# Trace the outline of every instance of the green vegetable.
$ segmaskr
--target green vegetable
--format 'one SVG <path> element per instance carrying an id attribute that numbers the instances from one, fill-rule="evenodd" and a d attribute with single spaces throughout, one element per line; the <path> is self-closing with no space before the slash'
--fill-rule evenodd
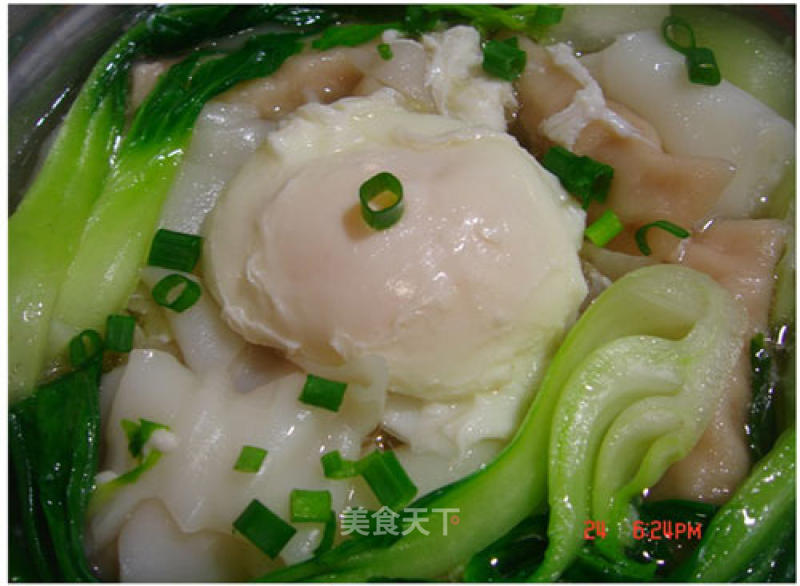
<path id="1" fill-rule="evenodd" d="M 796 500 L 796 433 L 793 427 L 783 433 L 770 453 L 754 467 L 750 475 L 729 501 L 721 509 L 711 522 L 699 548 L 686 567 L 682 568 L 677 577 L 691 581 L 724 582 L 745 577 L 741 575 L 758 563 L 762 553 L 774 552 L 781 545 L 786 545 L 785 541 L 793 531 Z M 765 564 L 761 564 L 762 575 L 754 576 L 755 581 L 766 577 Z"/>
<path id="2" fill-rule="evenodd" d="M 389 450 L 385 451 L 376 450 L 357 461 L 345 460 L 338 451 L 329 452 L 322 456 L 321 461 L 325 477 L 333 479 L 344 479 L 362 475 L 380 502 L 384 505 L 394 509 L 400 508 L 411 500 L 418 490 L 403 468 L 393 451 Z"/>
<path id="3" fill-rule="evenodd" d="M 377 50 L 380 56 L 384 60 L 391 60 L 393 57 L 393 52 L 391 46 L 385 43 L 381 43 L 377 46 Z"/>
<path id="4" fill-rule="evenodd" d="M 535 40 L 542 36 L 549 26 L 560 22 L 564 8 L 555 6 L 541 5 L 520 5 L 505 7 L 489 5 L 467 4 L 441 4 L 439 5 L 422 5 L 423 10 L 444 17 L 451 21 L 460 18 L 476 28 L 486 37 L 502 30 L 521 33 Z"/>
<path id="5" fill-rule="evenodd" d="M 20 511 L 24 541 L 19 546 L 26 551 L 36 581 L 96 581 L 84 554 L 84 526 L 89 497 L 93 491 L 98 456 L 99 426 L 98 384 L 100 372 L 100 359 L 94 359 L 83 367 L 39 388 L 35 395 L 17 403 L 9 412 L 9 453 L 17 500 L 10 503 L 10 508 Z"/>
<path id="6" fill-rule="evenodd" d="M 71 340 L 69 345 L 70 363 L 75 368 L 81 368 L 103 354 L 103 342 L 99 334 L 93 330 L 85 330 L 76 336 Z"/>
<path id="7" fill-rule="evenodd" d="M 235 530 L 241 534 L 262 551 L 271 558 L 277 557 L 283 548 L 296 532 L 296 529 L 284 521 L 256 499 L 254 499 L 233 523 Z"/>
<path id="8" fill-rule="evenodd" d="M 768 453 L 777 436 L 777 418 L 775 408 L 775 395 L 776 387 L 773 373 L 771 352 L 767 345 L 763 334 L 758 334 L 750 340 L 750 355 L 752 398 L 748 413 L 748 418 L 746 428 L 749 448 L 754 459 L 759 460 Z"/>
<path id="9" fill-rule="evenodd" d="M 556 146 L 550 148 L 543 157 L 542 164 L 546 169 L 556 175 L 566 190 L 577 197 L 581 201 L 583 209 L 587 209 L 592 201 L 602 203 L 606 200 L 614 173 L 613 168 L 585 156 L 579 156 L 572 153 L 563 147 Z"/>
<path id="10" fill-rule="evenodd" d="M 483 49 L 483 57 L 482 68 L 491 75 L 507 81 L 513 81 L 518 78 L 524 69 L 526 64 L 527 54 L 518 48 L 518 40 L 515 36 L 501 41 L 490 40 L 485 43 Z"/>
<path id="11" fill-rule="evenodd" d="M 432 31 L 436 27 L 438 20 L 437 16 L 428 11 L 424 6 L 418 5 L 407 5 L 403 21 L 402 28 L 411 35 L 416 36 Z"/>
<path id="12" fill-rule="evenodd" d="M 360 461 L 347 460 L 343 458 L 338 450 L 334 450 L 325 454 L 321 458 L 321 463 L 325 478 L 338 479 L 350 478 L 360 474 Z"/>
<path id="13" fill-rule="evenodd" d="M 325 50 L 340 46 L 354 47 L 371 41 L 380 35 L 386 30 L 392 28 L 396 29 L 400 28 L 400 23 L 392 22 L 393 23 L 373 24 L 357 24 L 336 26 L 327 28 L 320 37 L 312 42 L 312 47 L 319 50 Z"/>
<path id="14" fill-rule="evenodd" d="M 522 582 L 531 574 L 542 561 L 547 544 L 547 515 L 537 515 L 524 520 L 501 538 L 471 558 L 464 570 L 464 582 Z"/>
<path id="15" fill-rule="evenodd" d="M 195 281 L 181 274 L 171 274 L 161 279 L 152 289 L 152 297 L 159 305 L 180 313 L 192 307 L 199 299 L 202 293 L 200 285 Z"/>
<path id="16" fill-rule="evenodd" d="M 203 240 L 200 236 L 163 229 L 159 229 L 153 239 L 148 259 L 147 264 L 191 273 L 201 256 Z"/>
<path id="17" fill-rule="evenodd" d="M 657 482 L 670 465 L 686 456 L 706 429 L 728 375 L 738 358 L 744 322 L 739 308 L 729 294 L 704 274 L 671 266 L 668 270 L 652 267 L 631 273 L 617 283 L 638 284 L 636 294 L 651 305 L 650 316 L 637 313 L 642 304 L 631 298 L 624 319 L 650 323 L 648 335 L 623 336 L 598 347 L 570 370 L 570 377 L 562 388 L 553 417 L 549 452 L 548 499 L 550 506 L 549 546 L 544 562 L 532 579 L 539 581 L 554 581 L 568 567 L 581 548 L 585 519 L 605 520 L 608 535 L 594 544 L 612 563 L 629 565 L 623 549 L 632 541 L 631 501 Z M 588 311 L 583 320 L 599 315 Z M 618 326 L 596 324 L 615 330 Z M 608 313 L 595 319 L 607 319 Z"/>
<path id="18" fill-rule="evenodd" d="M 116 493 L 127 485 L 135 484 L 143 474 L 153 468 L 160 460 L 163 454 L 157 450 L 152 450 L 145 456 L 140 459 L 138 464 L 123 474 L 105 483 L 98 486 L 91 500 L 89 510 L 90 514 L 106 504 Z"/>
<path id="19" fill-rule="evenodd" d="M 134 332 L 136 323 L 134 318 L 128 315 L 111 315 L 107 318 L 106 327 L 106 340 L 105 344 L 107 349 L 116 352 L 126 353 L 131 351 L 133 347 Z"/>
<path id="20" fill-rule="evenodd" d="M 329 520 L 332 503 L 331 495 L 329 491 L 316 491 L 295 489 L 290 494 L 290 513 L 292 522 L 320 522 L 325 523 Z"/>
<path id="21" fill-rule="evenodd" d="M 239 455 L 234 465 L 233 469 L 240 472 L 249 473 L 258 473 L 268 453 L 265 449 L 258 447 L 246 445 L 242 447 Z"/>
<path id="22" fill-rule="evenodd" d="M 69 273 L 87 290 L 101 285 L 104 281 L 84 281 L 82 275 L 69 268 L 79 249 L 104 244 L 102 237 L 89 242 L 82 241 L 88 218 L 98 218 L 96 210 L 109 190 L 109 177 L 124 127 L 129 73 L 133 60 L 142 55 L 156 55 L 188 48 L 209 35 L 234 31 L 233 22 L 253 26 L 257 21 L 241 19 L 241 11 L 229 6 L 201 6 L 160 7 L 137 23 L 110 48 L 95 66 L 63 123 L 41 170 L 9 222 L 9 395 L 12 402 L 29 395 L 36 385 L 46 359 L 62 351 L 67 341 L 77 332 L 89 328 L 100 328 L 108 314 L 118 310 L 120 303 L 108 303 L 115 308 L 98 312 L 94 319 L 84 320 L 58 335 L 56 349 L 48 351 L 48 334 L 62 284 Z M 136 228 L 128 218 L 119 217 L 117 226 L 97 227 L 94 232 L 121 230 L 120 236 Z M 169 122 L 170 116 L 150 110 L 147 115 L 151 126 Z M 136 210 L 135 205 L 124 204 L 128 217 Z M 117 250 L 105 250 L 106 255 L 116 254 Z M 106 294 L 98 291 L 98 299 Z M 136 171 L 135 163 L 129 171 Z"/>
<path id="23" fill-rule="evenodd" d="M 319 407 L 330 411 L 337 412 L 341 406 L 347 386 L 347 383 L 329 380 L 324 378 L 308 374 L 304 386 L 298 400 L 305 404 Z"/>
<path id="24" fill-rule="evenodd" d="M 120 422 L 128 440 L 128 450 L 132 457 L 142 461 L 145 457 L 144 448 L 154 432 L 160 429 L 169 430 L 169 427 L 163 424 L 144 419 L 139 419 L 139 423 L 124 419 Z"/>
<path id="25" fill-rule="evenodd" d="M 607 244 L 623 230 L 623 226 L 617 215 L 611 210 L 606 210 L 601 216 L 585 229 L 584 236 L 597 246 L 601 247 Z"/>
<path id="26" fill-rule="evenodd" d="M 713 47 L 716 60 L 724 74 L 725 79 L 746 91 L 773 109 L 780 115 L 793 122 L 795 118 L 795 90 L 796 70 L 793 34 L 789 29 L 777 33 L 776 27 L 767 27 L 754 16 L 753 11 L 737 13 L 737 7 L 707 6 L 692 4 L 677 4 L 670 7 L 671 14 L 682 18 L 692 26 L 699 46 Z M 781 7 L 778 9 L 790 11 L 792 7 Z M 791 173 L 792 183 L 795 175 Z"/>
<path id="27" fill-rule="evenodd" d="M 673 223 L 666 220 L 659 220 L 640 227 L 635 234 L 635 240 L 639 249 L 644 256 L 649 256 L 652 252 L 647 242 L 647 232 L 652 228 L 658 228 L 670 233 L 678 238 L 686 238 L 690 235 L 687 230 Z"/>
<path id="28" fill-rule="evenodd" d="M 721 74 L 713 53 L 710 49 L 703 47 L 697 47 L 693 30 L 687 21 L 679 17 L 669 15 L 662 23 L 662 35 L 669 46 L 675 50 L 685 55 L 689 79 L 692 83 L 715 86 L 721 82 Z M 681 44 L 676 40 L 677 30 L 681 30 L 686 38 L 686 44 Z"/>
<path id="29" fill-rule="evenodd" d="M 380 172 L 363 183 L 359 190 L 359 195 L 362 217 L 369 226 L 376 230 L 381 230 L 389 228 L 398 222 L 404 213 L 403 194 L 403 186 L 399 179 L 389 172 Z M 372 207 L 372 201 L 380 197 L 388 197 L 389 203 L 381 202 L 381 207 Z"/>
<path id="30" fill-rule="evenodd" d="M 402 467 L 394 452 L 390 450 L 385 451 L 375 450 L 360 461 L 359 466 L 361 474 L 381 504 L 393 509 L 399 509 L 410 502 L 417 493 L 417 488 Z"/>
<path id="31" fill-rule="evenodd" d="M 720 507 L 707 503 L 673 499 L 661 501 L 647 501 L 637 507 L 640 522 L 648 524 L 654 521 L 669 522 L 674 526 L 679 523 L 692 528 L 692 536 L 685 532 L 679 537 L 675 536 L 671 539 L 653 539 L 648 532 L 647 538 L 636 540 L 629 554 L 631 558 L 643 561 L 655 562 L 658 567 L 657 572 L 659 576 L 667 575 L 682 563 L 698 545 L 701 537 L 706 533 L 709 523 Z"/>
<path id="32" fill-rule="evenodd" d="M 322 537 L 320 542 L 316 549 L 313 552 L 315 556 L 319 555 L 328 551 L 332 548 L 336 534 L 337 524 L 337 518 L 336 513 L 332 510 L 330 510 L 326 519 Z"/>
<path id="33" fill-rule="evenodd" d="M 446 536 L 438 523 L 430 524 L 430 535 L 412 532 L 388 543 L 369 539 L 351 540 L 307 562 L 268 574 L 263 581 L 317 580 L 322 581 L 363 581 L 379 577 L 395 580 L 438 578 L 499 539 L 525 518 L 545 509 L 547 489 L 547 456 L 554 411 L 573 374 L 582 370 L 584 362 L 607 346 L 617 345 L 619 340 L 628 342 L 635 353 L 644 352 L 651 344 L 696 339 L 700 333 L 691 334 L 697 321 L 718 331 L 736 327 L 738 312 L 728 294 L 706 276 L 686 268 L 672 265 L 658 265 L 637 270 L 621 278 L 596 299 L 570 331 L 550 365 L 533 402 L 515 437 L 492 463 L 464 479 L 433 492 L 412 503 L 411 507 L 436 508 L 458 508 L 460 523 L 449 526 Z M 718 353 L 730 344 L 722 340 L 714 340 L 720 342 Z M 721 301 L 722 306 L 709 308 L 709 301 Z M 722 323 L 712 322 L 710 315 L 716 315 Z M 621 353 L 618 358 L 624 364 L 628 357 Z M 615 464 L 608 472 L 614 474 Z"/>
<path id="34" fill-rule="evenodd" d="M 239 82 L 268 75 L 277 70 L 284 61 L 303 47 L 295 34 L 268 34 L 251 38 L 242 48 L 221 57 L 195 53 L 170 69 L 160 80 L 155 89 L 139 109 L 121 146 L 116 164 L 90 216 L 78 251 L 61 288 L 54 314 L 54 352 L 58 350 L 60 334 L 101 322 L 105 316 L 118 310 L 123 306 L 134 289 L 160 214 L 161 206 L 182 161 L 196 118 L 207 101 Z"/>

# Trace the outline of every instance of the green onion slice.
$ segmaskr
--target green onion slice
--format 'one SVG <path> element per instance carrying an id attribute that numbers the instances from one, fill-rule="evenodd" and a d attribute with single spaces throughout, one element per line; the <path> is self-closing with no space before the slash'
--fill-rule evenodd
<path id="1" fill-rule="evenodd" d="M 294 489 L 290 494 L 290 500 L 291 522 L 313 522 L 326 523 L 329 519 L 332 506 L 332 500 L 331 493 L 326 490 L 322 491 Z"/>
<path id="2" fill-rule="evenodd" d="M 81 368 L 93 360 L 101 357 L 103 350 L 103 342 L 97 331 L 88 329 L 75 336 L 70 342 L 69 349 L 70 362 L 75 369 Z"/>
<path id="3" fill-rule="evenodd" d="M 673 223 L 666 220 L 659 220 L 643 226 L 638 229 L 635 234 L 635 240 L 639 248 L 643 255 L 649 256 L 652 252 L 647 242 L 647 232 L 652 228 L 659 228 L 681 239 L 689 237 L 689 232 L 685 229 Z"/>
<path id="4" fill-rule="evenodd" d="M 587 209 L 592 201 L 602 203 L 606 200 L 614 174 L 614 169 L 608 165 L 599 162 L 586 156 L 579 156 L 560 146 L 554 146 L 548 150 L 542 161 L 543 166 L 558 177 L 565 189 L 577 197 L 581 201 L 583 209 Z"/>
<path id="5" fill-rule="evenodd" d="M 486 42 L 483 49 L 483 69 L 489 74 L 507 81 L 513 81 L 519 77 L 525 67 L 527 57 L 526 53 L 518 48 L 518 41 L 516 36 L 502 41 L 491 40 Z"/>
<path id="6" fill-rule="evenodd" d="M 240 453 L 234 465 L 234 470 L 245 473 L 258 473 L 268 453 L 265 449 L 254 446 L 246 445 L 241 448 Z"/>
<path id="7" fill-rule="evenodd" d="M 254 498 L 233 524 L 234 529 L 246 538 L 263 552 L 271 558 L 277 557 L 288 542 L 296 533 L 296 529 L 276 515 L 258 500 Z"/>
<path id="8" fill-rule="evenodd" d="M 675 16 L 668 16 L 662 22 L 662 35 L 665 41 L 670 47 L 679 52 L 685 54 L 690 50 L 696 47 L 695 35 L 692 28 L 687 21 L 682 18 Z M 679 34 L 686 36 L 686 44 L 682 44 L 676 39 Z"/>
<path id="9" fill-rule="evenodd" d="M 403 214 L 404 209 L 403 202 L 403 186 L 397 177 L 388 172 L 382 172 L 373 176 L 362 184 L 359 191 L 362 217 L 369 226 L 377 230 L 383 230 L 389 228 L 399 221 Z M 389 202 L 375 210 L 370 203 L 378 197 L 388 197 Z"/>
<path id="10" fill-rule="evenodd" d="M 193 306 L 201 296 L 202 291 L 200 285 L 196 282 L 180 274 L 171 274 L 160 280 L 155 286 L 152 291 L 152 296 L 157 303 L 162 306 L 171 309 L 176 312 L 180 313 Z"/>
<path id="11" fill-rule="evenodd" d="M 695 48 L 686 54 L 687 65 L 689 70 L 689 78 L 692 83 L 713 86 L 721 84 L 721 74 L 712 50 L 707 48 Z"/>
<path id="12" fill-rule="evenodd" d="M 315 556 L 319 555 L 328 551 L 332 548 L 336 532 L 337 524 L 337 520 L 336 513 L 331 509 L 328 514 L 328 518 L 326 519 L 322 538 L 318 546 L 313 552 Z"/>
<path id="13" fill-rule="evenodd" d="M 385 43 L 381 43 L 377 46 L 377 50 L 380 56 L 384 60 L 391 60 L 393 57 L 393 53 L 392 49 L 390 45 Z"/>
<path id="14" fill-rule="evenodd" d="M 313 375 L 308 375 L 299 399 L 302 403 L 323 408 L 335 412 L 339 410 L 347 387 L 347 383 L 333 381 Z"/>
<path id="15" fill-rule="evenodd" d="M 417 487 L 406 473 L 393 451 L 382 451 L 376 450 L 364 457 L 360 462 L 361 474 L 381 503 L 389 508 L 397 510 L 409 503 L 417 493 Z"/>
<path id="16" fill-rule="evenodd" d="M 615 237 L 623 230 L 623 226 L 617 215 L 611 210 L 606 210 L 601 216 L 585 229 L 585 237 L 598 247 L 603 247 Z"/>
<path id="17" fill-rule="evenodd" d="M 153 240 L 148 259 L 148 265 L 162 267 L 187 272 L 191 272 L 197 264 L 202 251 L 203 239 L 199 236 L 159 228 Z"/>
<path id="18" fill-rule="evenodd" d="M 126 353 L 131 351 L 133 347 L 134 332 L 136 323 L 133 317 L 126 315 L 111 315 L 107 318 L 106 331 L 106 338 L 105 343 L 107 348 L 112 351 Z"/>
<path id="19" fill-rule="evenodd" d="M 668 45 L 675 50 L 685 55 L 689 78 L 692 83 L 714 86 L 721 82 L 721 74 L 712 50 L 704 47 L 697 47 L 693 30 L 687 21 L 677 16 L 667 16 L 662 23 L 662 35 Z M 685 37 L 686 43 L 682 44 L 676 39 L 679 34 Z"/>
<path id="20" fill-rule="evenodd" d="M 111 482 L 115 485 L 123 485 L 135 483 L 143 473 L 154 467 L 158 462 L 162 456 L 162 452 L 154 450 L 142 459 L 140 464 L 116 478 Z"/>
<path id="21" fill-rule="evenodd" d="M 538 26 L 550 26 L 559 23 L 562 19 L 564 10 L 564 6 L 543 5 L 539 5 L 532 20 L 532 24 Z"/>
<path id="22" fill-rule="evenodd" d="M 144 447 L 147 443 L 154 432 L 159 429 L 169 430 L 168 426 L 163 424 L 140 418 L 138 423 L 123 418 L 120 423 L 128 439 L 128 449 L 132 457 L 141 459 L 143 455 Z"/>
<path id="23" fill-rule="evenodd" d="M 325 454 L 321 458 L 321 462 L 323 470 L 324 476 L 331 479 L 344 479 L 354 477 L 360 475 L 360 462 L 351 460 L 344 459 L 338 450 L 335 450 Z"/>

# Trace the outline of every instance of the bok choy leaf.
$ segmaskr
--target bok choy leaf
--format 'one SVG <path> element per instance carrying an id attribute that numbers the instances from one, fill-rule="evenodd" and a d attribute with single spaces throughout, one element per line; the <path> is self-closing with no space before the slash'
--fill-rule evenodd
<path id="1" fill-rule="evenodd" d="M 632 500 L 657 482 L 670 465 L 686 456 L 706 429 L 739 353 L 745 323 L 732 297 L 705 275 L 677 267 L 659 271 L 654 268 L 637 271 L 619 282 L 632 288 L 624 320 L 649 324 L 643 333 L 621 336 L 586 354 L 572 371 L 561 392 L 555 412 L 549 453 L 548 498 L 550 505 L 549 545 L 544 562 L 532 579 L 551 582 L 559 577 L 581 549 L 584 520 L 604 520 L 609 534 L 594 544 L 610 560 L 622 564 L 628 562 L 623 549 L 632 542 Z M 584 319 L 596 316 L 598 328 L 618 329 L 612 324 L 600 325 L 613 312 L 587 314 Z"/>
<path id="2" fill-rule="evenodd" d="M 20 514 L 24 544 L 16 544 L 25 551 L 30 562 L 31 579 L 47 581 L 96 581 L 85 556 L 83 539 L 85 518 L 97 468 L 99 437 L 99 417 L 98 388 L 101 362 L 97 358 L 82 368 L 39 388 L 35 394 L 13 406 L 9 414 L 9 447 L 12 480 L 18 499 L 9 505 Z"/>
<path id="3" fill-rule="evenodd" d="M 735 359 L 740 346 L 741 317 L 729 294 L 705 275 L 676 265 L 658 265 L 637 270 L 614 283 L 595 301 L 572 328 L 551 363 L 536 396 L 516 436 L 491 464 L 467 477 L 417 500 L 411 507 L 458 508 L 460 521 L 446 532 L 434 522 L 428 536 L 416 531 L 390 541 L 366 539 L 350 540 L 312 560 L 268 574 L 262 581 L 365 581 L 371 579 L 435 579 L 498 540 L 529 515 L 543 512 L 547 505 L 548 447 L 561 438 L 564 421 L 553 417 L 557 410 L 563 418 L 562 398 L 570 402 L 578 381 L 590 376 L 596 385 L 617 384 L 614 374 L 630 363 L 642 366 L 644 357 L 655 361 L 651 348 L 670 347 L 663 366 L 655 374 L 665 373 L 664 381 L 642 371 L 639 382 L 654 383 L 652 400 L 642 397 L 645 405 L 660 409 L 664 387 L 686 404 L 687 415 L 691 416 L 690 407 L 712 400 L 725 379 L 709 380 L 713 372 L 721 372 Z M 604 458 L 616 453 L 619 459 L 598 486 L 612 503 L 601 503 L 605 508 L 627 512 L 628 492 L 644 480 L 655 482 L 662 463 L 684 450 L 685 438 L 666 449 L 647 433 L 638 436 L 645 440 L 615 452 L 612 444 L 599 456 Z M 551 510 L 550 546 L 544 572 L 549 576 L 557 576 L 579 553 L 585 518 L 559 511 L 554 525 Z M 588 513 L 590 496 L 560 469 L 562 482 L 554 488 Z M 576 421 L 574 432 L 582 438 L 596 434 L 595 426 Z M 648 438 L 656 448 L 641 467 L 642 458 L 648 454 Z M 551 466 L 563 469 L 573 461 L 557 461 Z M 598 387 L 597 394 L 613 395 L 613 389 Z M 581 475 L 588 476 L 583 468 L 591 463 L 580 457 Z M 661 422 L 650 413 L 641 412 L 647 421 Z M 666 421 L 671 422 L 678 405 L 672 405 Z M 712 387 L 701 392 L 695 387 L 702 382 Z M 703 399 L 685 393 L 693 388 Z M 627 397 L 637 397 L 636 392 L 628 387 Z M 578 521 L 580 525 L 573 535 L 569 531 Z M 699 355 L 685 356 L 691 349 Z M 558 455 L 572 457 L 569 450 Z M 613 401 L 617 408 L 626 401 Z M 611 353 L 617 362 L 607 361 Z"/>
<path id="4" fill-rule="evenodd" d="M 793 426 L 783 433 L 767 456 L 758 462 L 745 482 L 712 520 L 698 549 L 689 563 L 680 569 L 675 578 L 703 582 L 752 581 L 769 581 L 771 573 L 779 567 L 781 556 L 794 556 L 794 548 L 784 551 L 794 539 L 796 495 L 796 432 Z"/>
<path id="5" fill-rule="evenodd" d="M 123 141 L 129 73 L 135 59 L 144 56 L 157 56 L 185 50 L 212 36 L 219 36 L 267 22 L 278 22 L 304 33 L 333 18 L 327 10 L 309 7 L 199 5 L 160 6 L 132 26 L 97 63 L 66 117 L 41 170 L 9 222 L 9 395 L 12 402 L 32 394 L 46 361 L 63 350 L 63 345 L 75 332 L 92 326 L 102 331 L 102 323 L 93 319 L 100 314 L 103 320 L 112 310 L 90 311 L 86 306 L 108 293 L 115 296 L 102 306 L 120 306 L 119 296 L 131 286 L 124 280 L 139 252 L 140 240 L 147 240 L 164 186 L 170 183 L 197 114 L 205 101 L 241 80 L 268 74 L 294 48 L 294 42 L 254 41 L 241 51 L 212 63 L 202 63 L 195 54 L 159 85 L 169 95 L 152 97 L 138 113 L 129 134 Z M 94 250 L 119 243 L 110 234 L 120 230 L 133 236 L 118 249 Z M 95 294 L 81 301 L 81 296 L 97 287 Z M 50 335 L 54 315 L 60 326 Z M 99 261 L 103 266 L 86 266 Z M 75 308 L 77 314 L 64 316 Z"/>

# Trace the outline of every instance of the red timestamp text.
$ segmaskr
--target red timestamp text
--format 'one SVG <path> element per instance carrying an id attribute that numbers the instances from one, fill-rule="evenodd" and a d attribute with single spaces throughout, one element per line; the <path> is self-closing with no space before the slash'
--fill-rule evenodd
<path id="1" fill-rule="evenodd" d="M 664 540 L 700 540 L 702 536 L 703 525 L 699 523 L 667 520 L 656 520 L 644 521 L 638 520 L 633 523 L 632 531 L 634 540 L 649 540 L 653 541 Z M 583 538 L 590 541 L 598 539 L 605 539 L 607 535 L 606 521 L 585 520 Z"/>
<path id="2" fill-rule="evenodd" d="M 687 540 L 700 540 L 702 536 L 702 524 L 689 522 L 665 520 L 658 520 L 644 521 L 638 520 L 633 523 L 633 539 L 640 540 L 646 539 L 654 541 L 659 540 L 678 540 L 682 539 Z"/>

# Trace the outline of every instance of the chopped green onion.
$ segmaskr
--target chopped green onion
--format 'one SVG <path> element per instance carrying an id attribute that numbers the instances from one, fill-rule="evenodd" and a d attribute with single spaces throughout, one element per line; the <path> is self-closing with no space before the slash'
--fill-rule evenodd
<path id="1" fill-rule="evenodd" d="M 148 265 L 156 266 L 188 272 L 192 271 L 200 258 L 203 242 L 203 237 L 159 228 L 153 240 L 148 259 Z"/>
<path id="2" fill-rule="evenodd" d="M 388 172 L 381 172 L 372 177 L 361 185 L 359 192 L 362 217 L 369 226 L 377 230 L 387 229 L 399 221 L 403 214 L 403 186 L 397 177 Z M 374 199 L 387 193 L 391 198 L 391 203 L 379 209 L 373 209 L 370 204 Z"/>
<path id="3" fill-rule="evenodd" d="M 321 462 L 323 469 L 324 477 L 332 479 L 340 479 L 351 478 L 359 475 L 360 471 L 360 463 L 357 461 L 343 459 L 338 449 L 325 454 L 321 458 Z"/>
<path id="4" fill-rule="evenodd" d="M 234 466 L 234 470 L 246 473 L 258 473 L 268 453 L 264 448 L 246 445 L 242 448 Z"/>
<path id="5" fill-rule="evenodd" d="M 111 481 L 111 486 L 116 486 L 135 483 L 143 473 L 152 468 L 157 464 L 163 454 L 159 450 L 154 450 L 142 459 L 140 464 Z"/>
<path id="6" fill-rule="evenodd" d="M 169 427 L 163 424 L 140 418 L 138 423 L 123 418 L 120 423 L 128 439 L 128 449 L 132 457 L 141 459 L 143 455 L 144 447 L 154 432 L 159 429 L 169 430 Z"/>
<path id="7" fill-rule="evenodd" d="M 692 83 L 713 86 L 721 84 L 721 74 L 712 49 L 699 47 L 693 49 L 686 54 L 687 65 L 689 72 L 689 78 Z"/>
<path id="8" fill-rule="evenodd" d="M 606 210 L 601 216 L 585 229 L 585 235 L 595 246 L 603 247 L 615 237 L 623 230 L 623 226 L 618 217 L 612 210 Z"/>
<path id="9" fill-rule="evenodd" d="M 180 313 L 194 305 L 201 296 L 202 291 L 198 283 L 180 274 L 171 274 L 160 280 L 155 286 L 152 291 L 152 296 L 157 303 L 174 311 Z"/>
<path id="10" fill-rule="evenodd" d="M 296 533 L 296 529 L 284 521 L 256 499 L 253 499 L 247 507 L 233 523 L 234 529 L 246 538 L 263 552 L 271 558 L 277 557 L 288 542 Z"/>
<path id="11" fill-rule="evenodd" d="M 695 36 L 691 26 L 685 19 L 675 16 L 668 16 L 662 22 L 662 34 L 665 41 L 669 46 L 680 53 L 685 54 L 690 50 L 696 46 Z M 682 34 L 686 36 L 687 43 L 683 44 L 679 43 L 676 38 L 678 34 Z"/>
<path id="12" fill-rule="evenodd" d="M 324 523 L 328 521 L 332 506 L 332 501 L 331 494 L 328 490 L 320 491 L 294 489 L 290 494 L 290 500 L 291 522 L 319 522 Z"/>
<path id="13" fill-rule="evenodd" d="M 417 492 L 417 488 L 403 468 L 393 451 L 382 451 L 376 450 L 364 457 L 360 462 L 361 474 L 372 490 L 375 495 L 382 504 L 392 509 L 399 509 L 411 501 Z"/>
<path id="14" fill-rule="evenodd" d="M 586 156 L 579 156 L 560 146 L 554 146 L 548 150 L 542 161 L 543 166 L 558 177 L 565 189 L 580 199 L 583 208 L 587 210 L 592 200 L 602 203 L 606 200 L 614 173 L 614 169 L 608 165 L 599 162 Z"/>
<path id="15" fill-rule="evenodd" d="M 518 41 L 516 36 L 502 41 L 491 40 L 486 42 L 483 49 L 483 69 L 491 75 L 507 81 L 513 81 L 519 77 L 525 67 L 527 57 L 526 53 L 518 48 Z"/>
<path id="16" fill-rule="evenodd" d="M 135 326 L 135 321 L 133 317 L 125 315 L 111 315 L 107 318 L 106 333 L 106 346 L 110 351 L 126 353 L 132 351 Z"/>
<path id="17" fill-rule="evenodd" d="M 564 7 L 562 6 L 544 5 L 539 5 L 533 17 L 531 25 L 540 26 L 549 26 L 560 23 L 563 17 Z"/>
<path id="18" fill-rule="evenodd" d="M 704 47 L 697 47 L 693 30 L 687 21 L 679 17 L 669 15 L 662 23 L 662 34 L 667 44 L 675 50 L 685 55 L 689 79 L 692 83 L 715 86 L 721 82 L 721 74 L 712 50 Z M 676 37 L 680 32 L 688 39 L 685 45 L 678 42 Z"/>
<path id="19" fill-rule="evenodd" d="M 649 256 L 652 252 L 646 240 L 647 232 L 652 228 L 660 228 L 681 239 L 689 237 L 689 232 L 685 229 L 671 222 L 664 220 L 660 220 L 640 227 L 635 234 L 635 240 L 639 248 L 643 255 Z"/>
<path id="20" fill-rule="evenodd" d="M 377 45 L 377 50 L 380 56 L 384 60 L 391 60 L 393 57 L 393 53 L 392 49 L 390 45 L 385 43 L 380 43 L 382 44 Z"/>
<path id="21" fill-rule="evenodd" d="M 425 6 L 417 5 L 406 5 L 406 10 L 402 25 L 402 29 L 407 33 L 413 36 L 419 36 L 423 33 L 429 32 L 433 30 L 438 22 L 438 18 L 435 14 L 431 14 Z"/>
<path id="22" fill-rule="evenodd" d="M 76 336 L 70 341 L 69 348 L 70 361 L 73 367 L 77 369 L 86 365 L 92 360 L 101 356 L 103 349 L 103 343 L 99 334 L 94 330 L 89 329 L 82 332 Z"/>
<path id="23" fill-rule="evenodd" d="M 302 403 L 323 408 L 335 412 L 339 410 L 347 387 L 347 383 L 333 381 L 313 375 L 308 375 L 299 399 Z"/>
<path id="24" fill-rule="evenodd" d="M 333 510 L 329 510 L 327 519 L 326 519 L 322 537 L 318 546 L 313 552 L 315 556 L 319 555 L 328 551 L 332 548 L 335 536 L 337 524 L 337 519 L 336 514 Z"/>

